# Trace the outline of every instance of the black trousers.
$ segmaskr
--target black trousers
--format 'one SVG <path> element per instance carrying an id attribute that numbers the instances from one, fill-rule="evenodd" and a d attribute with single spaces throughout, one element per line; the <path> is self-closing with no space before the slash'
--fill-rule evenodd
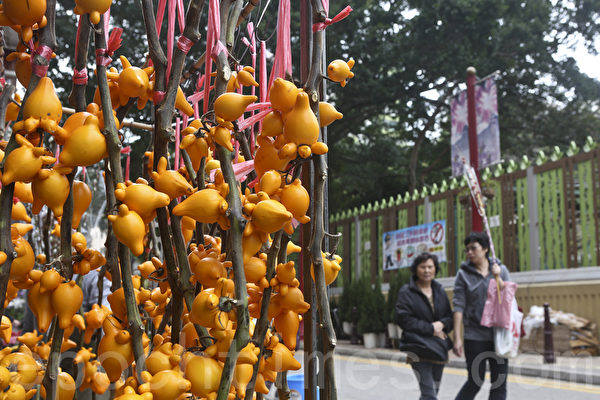
<path id="1" fill-rule="evenodd" d="M 456 397 L 456 400 L 473 400 L 485 381 L 486 363 L 489 363 L 491 382 L 491 388 L 489 396 L 489 400 L 505 400 L 507 396 L 506 384 L 508 371 L 508 360 L 496 355 L 493 341 L 484 341 L 464 340 L 464 349 L 467 366 L 468 375 L 468 379 L 461 389 Z"/>
<path id="2" fill-rule="evenodd" d="M 412 362 L 411 366 L 419 384 L 421 393 L 420 400 L 437 400 L 437 393 L 438 393 L 444 367 L 444 364 L 437 364 L 429 362 Z"/>

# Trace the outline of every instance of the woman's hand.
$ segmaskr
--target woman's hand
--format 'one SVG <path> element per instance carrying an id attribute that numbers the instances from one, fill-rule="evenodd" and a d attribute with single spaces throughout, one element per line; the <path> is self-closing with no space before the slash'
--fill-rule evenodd
<path id="1" fill-rule="evenodd" d="M 446 333 L 443 331 L 444 325 L 441 321 L 436 321 L 432 323 L 434 331 L 433 335 L 438 337 L 444 341 L 447 337 Z"/>
<path id="2" fill-rule="evenodd" d="M 453 348 L 453 353 L 457 356 L 462 357 L 463 355 L 463 343 L 461 338 L 459 337 L 455 337 Z"/>
<path id="3" fill-rule="evenodd" d="M 504 282 L 500 276 L 501 270 L 500 266 L 495 262 L 493 263 L 491 271 L 493 275 L 498 282 L 498 284 L 501 291 L 504 287 Z"/>
<path id="4" fill-rule="evenodd" d="M 494 276 L 494 277 L 498 278 L 500 276 L 501 270 L 500 266 L 495 262 L 494 262 L 492 266 L 492 267 L 491 271 Z"/>

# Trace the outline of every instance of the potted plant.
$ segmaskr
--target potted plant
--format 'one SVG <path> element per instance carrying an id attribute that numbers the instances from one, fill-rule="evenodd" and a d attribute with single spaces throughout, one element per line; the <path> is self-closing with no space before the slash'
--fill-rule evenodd
<path id="1" fill-rule="evenodd" d="M 400 338 L 402 330 L 397 323 L 396 308 L 397 295 L 400 288 L 410 280 L 410 270 L 406 268 L 397 270 L 390 282 L 389 290 L 387 296 L 387 308 L 388 322 L 387 324 L 388 334 L 393 343 Z"/>
<path id="2" fill-rule="evenodd" d="M 385 317 L 385 299 L 381 290 L 381 285 L 377 282 L 373 290 L 367 279 L 360 282 L 361 294 L 360 315 L 358 323 L 358 332 L 363 335 L 363 340 L 365 348 L 374 348 L 382 345 L 381 339 L 378 340 L 379 333 L 384 333 L 386 328 Z"/>
<path id="3" fill-rule="evenodd" d="M 354 304 L 354 299 L 353 290 L 355 285 L 349 282 L 346 282 L 339 300 L 340 315 L 342 322 L 342 330 L 345 336 L 350 336 L 352 332 L 352 308 Z"/>

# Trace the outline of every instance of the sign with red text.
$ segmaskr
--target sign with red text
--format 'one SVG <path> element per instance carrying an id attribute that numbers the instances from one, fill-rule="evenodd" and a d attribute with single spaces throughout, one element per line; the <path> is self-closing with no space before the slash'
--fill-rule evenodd
<path id="1" fill-rule="evenodd" d="M 427 252 L 437 255 L 439 263 L 447 261 L 446 256 L 446 220 L 441 220 L 426 224 L 414 226 L 394 231 L 386 232 L 383 235 L 383 271 L 410 267 L 415 257 L 423 252 Z"/>

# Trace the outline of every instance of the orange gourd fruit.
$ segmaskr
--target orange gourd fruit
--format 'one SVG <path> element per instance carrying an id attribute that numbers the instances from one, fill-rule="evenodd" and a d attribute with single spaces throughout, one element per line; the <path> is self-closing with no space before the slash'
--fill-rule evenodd
<path id="1" fill-rule="evenodd" d="M 273 346 L 268 348 L 272 351 L 271 356 L 265 359 L 265 363 L 267 368 L 276 372 L 280 372 L 292 370 L 297 370 L 301 368 L 301 364 L 295 359 L 291 351 L 287 347 L 280 343 L 278 343 Z"/>
<path id="2" fill-rule="evenodd" d="M 256 205 L 249 203 L 244 206 L 244 211 L 252 215 L 251 223 L 258 230 L 265 233 L 273 233 L 283 228 L 288 223 L 291 221 L 292 215 L 280 202 L 271 199 L 267 199 L 258 202 Z"/>
<path id="3" fill-rule="evenodd" d="M 15 182 L 14 197 L 17 197 L 21 202 L 26 203 L 33 203 L 33 196 L 31 183 Z"/>
<path id="4" fill-rule="evenodd" d="M 145 384 L 139 386 L 138 390 L 142 393 L 152 392 L 153 400 L 171 400 L 178 399 L 183 394 L 189 391 L 192 385 L 190 381 L 184 378 L 179 372 L 170 369 L 158 372 Z"/>
<path id="5" fill-rule="evenodd" d="M 296 348 L 296 340 L 297 334 L 299 327 L 300 322 L 300 318 L 297 313 L 289 310 L 284 310 L 274 318 L 274 326 L 277 331 L 281 334 L 284 344 L 289 350 L 294 351 Z"/>
<path id="6" fill-rule="evenodd" d="M 47 292 L 51 293 L 61 284 L 62 278 L 59 272 L 53 269 L 48 269 L 42 273 L 40 280 L 39 279 L 40 284 L 40 288 L 39 290 L 42 294 Z"/>
<path id="7" fill-rule="evenodd" d="M 281 204 L 283 204 L 287 210 L 291 212 L 295 219 L 297 219 L 300 223 L 305 224 L 310 221 L 310 217 L 306 216 L 310 201 L 309 195 L 306 189 L 302 185 L 300 179 L 296 179 L 290 184 L 285 186 L 281 192 L 280 197 Z"/>
<path id="8" fill-rule="evenodd" d="M 18 341 L 23 344 L 27 346 L 28 348 L 33 349 L 44 337 L 44 335 L 38 335 L 38 331 L 34 329 L 34 331 L 25 333 L 17 338 Z"/>
<path id="9" fill-rule="evenodd" d="M 253 75 L 255 71 L 251 66 L 245 66 L 241 70 L 237 72 L 237 80 L 241 85 L 248 86 L 253 86 L 258 87 L 259 85 L 256 81 Z"/>
<path id="10" fill-rule="evenodd" d="M 62 165 L 71 167 L 80 166 L 90 166 L 102 160 L 107 155 L 107 148 L 105 136 L 101 132 L 99 128 L 99 121 L 95 114 L 87 117 L 83 125 L 75 129 L 67 140 L 59 156 L 59 160 Z"/>
<path id="11" fill-rule="evenodd" d="M 145 225 L 155 218 L 157 208 L 166 207 L 170 202 L 170 197 L 166 194 L 158 191 L 149 186 L 143 178 L 138 178 L 137 183 L 127 186 L 123 183 L 118 183 L 115 192 L 116 199 L 127 205 L 128 209 L 137 213 L 142 219 Z"/>
<path id="12" fill-rule="evenodd" d="M 105 334 L 98 345 L 98 358 L 101 362 L 102 366 L 106 372 L 110 382 L 116 382 L 120 377 L 122 373 L 134 360 L 133 350 L 130 333 L 126 330 L 124 330 L 122 325 L 112 316 L 107 316 L 103 323 L 103 329 Z"/>
<path id="13" fill-rule="evenodd" d="M 278 111 L 274 110 L 265 116 L 262 122 L 262 129 L 260 134 L 263 136 L 276 136 L 280 135 L 283 131 L 283 121 L 281 115 Z"/>
<path id="14" fill-rule="evenodd" d="M 7 355 L 0 360 L 0 366 L 7 368 L 12 371 L 16 371 L 18 378 L 18 383 L 21 385 L 27 390 L 31 389 L 36 383 L 38 372 L 38 367 L 36 361 L 31 355 L 21 351 L 19 351 Z"/>
<path id="15" fill-rule="evenodd" d="M 211 398 L 211 393 L 217 392 L 220 383 L 223 367 L 215 359 L 201 355 L 194 355 L 190 354 L 186 363 L 185 370 L 185 376 L 191 383 L 191 392 L 196 396 L 202 398 Z"/>
<path id="16" fill-rule="evenodd" d="M 273 83 L 269 93 L 269 97 L 271 104 L 274 109 L 283 113 L 290 111 L 294 107 L 299 89 L 295 86 L 293 82 L 288 81 L 281 78 L 276 78 Z"/>
<path id="17" fill-rule="evenodd" d="M 225 121 L 235 121 L 243 115 L 248 105 L 254 102 L 258 99 L 256 96 L 248 95 L 244 95 L 236 93 L 223 93 L 214 101 L 214 108 L 215 116 Z"/>
<path id="18" fill-rule="evenodd" d="M 337 111 L 333 105 L 329 103 L 325 102 L 319 102 L 319 117 L 320 127 L 324 127 L 327 126 L 336 120 L 343 118 L 343 114 Z"/>
<path id="19" fill-rule="evenodd" d="M 165 157 L 161 157 L 157 166 L 157 171 L 152 171 L 152 179 L 154 182 L 154 188 L 158 191 L 167 194 L 171 200 L 181 196 L 188 196 L 192 194 L 194 190 L 192 185 L 177 171 L 167 169 L 167 161 Z"/>
<path id="20" fill-rule="evenodd" d="M 187 198 L 182 202 L 173 208 L 173 214 L 179 216 L 188 216 L 201 223 L 211 223 L 218 222 L 223 229 L 228 229 L 229 225 L 229 221 L 225 215 L 228 208 L 228 203 L 217 190 L 208 188 L 198 191 Z"/>
<path id="21" fill-rule="evenodd" d="M 30 216 L 27 213 L 27 211 L 23 203 L 19 202 L 17 202 L 13 204 L 13 205 L 11 213 L 11 219 L 14 220 L 19 220 L 28 222 L 28 223 L 32 221 Z"/>
<path id="22" fill-rule="evenodd" d="M 7 185 L 16 181 L 29 182 L 33 179 L 44 164 L 52 164 L 57 160 L 53 157 L 45 156 L 46 150 L 41 147 L 34 147 L 29 141 L 19 134 L 15 134 L 15 139 L 20 146 L 12 151 L 6 156 L 4 172 L 2 176 L 2 184 Z"/>
<path id="23" fill-rule="evenodd" d="M 294 107 L 288 114 L 284 123 L 283 135 L 288 142 L 294 143 L 297 145 L 303 144 L 310 145 L 316 142 L 319 136 L 320 129 L 318 120 L 310 107 L 308 93 L 300 92 L 297 97 L 296 103 Z"/>
<path id="24" fill-rule="evenodd" d="M 75 281 L 72 280 L 68 282 L 60 284 L 52 293 L 51 298 L 52 306 L 58 315 L 59 325 L 60 329 L 67 329 L 71 324 L 73 315 L 77 313 L 83 301 L 83 294 L 82 290 Z"/>
<path id="25" fill-rule="evenodd" d="M 19 0 L 4 0 L 0 20 L 0 24 L 5 26 L 20 25 L 20 36 L 25 43 L 32 39 L 33 33 L 33 25 L 37 24 L 39 28 L 44 27 L 47 22 L 45 15 L 46 11 L 46 0 L 31 0 L 27 1 Z"/>
<path id="26" fill-rule="evenodd" d="M 322 253 L 323 267 L 325 280 L 325 284 L 330 285 L 336 279 L 338 274 L 341 269 L 340 263 L 342 262 L 342 258 L 338 255 L 333 255 L 333 259 L 329 259 L 330 255 L 329 253 Z M 315 280 L 314 271 L 314 266 L 315 265 L 311 264 L 311 274 L 313 281 Z"/>
<path id="27" fill-rule="evenodd" d="M 64 134 L 54 135 L 56 141 L 59 145 L 63 146 L 73 132 L 78 128 L 84 125 L 87 118 L 94 114 L 89 112 L 77 112 L 68 117 L 63 126 Z"/>
<path id="28" fill-rule="evenodd" d="M 18 231 L 15 227 L 11 227 L 11 238 L 14 252 L 16 253 L 16 257 L 13 260 L 10 270 L 9 278 L 16 281 L 23 281 L 27 279 L 29 273 L 33 268 L 35 264 L 35 256 L 32 247 L 26 239 L 19 235 Z"/>
<path id="29" fill-rule="evenodd" d="M 254 163 L 255 170 L 259 179 L 267 170 L 284 170 L 287 165 L 294 157 L 290 157 L 282 159 L 279 158 L 273 142 L 268 138 L 261 136 L 257 136 L 257 142 L 259 146 L 255 154 Z"/>
<path id="30" fill-rule="evenodd" d="M 354 77 L 354 73 L 350 71 L 356 62 L 352 58 L 347 62 L 338 59 L 333 61 L 328 65 L 327 70 L 327 74 L 330 79 L 341 84 L 342 87 L 345 87 L 347 79 Z"/>
<path id="31" fill-rule="evenodd" d="M 101 15 L 105 13 L 110 7 L 112 3 L 112 0 L 75 0 L 76 5 L 73 12 L 78 15 L 89 14 L 89 19 L 92 24 L 98 24 L 100 21 Z"/>
<path id="32" fill-rule="evenodd" d="M 284 308 L 295 312 L 299 314 L 303 314 L 310 309 L 310 305 L 304 301 L 304 297 L 302 291 L 297 287 L 289 287 L 288 291 L 286 295 L 280 297 L 280 305 Z"/>
<path id="33" fill-rule="evenodd" d="M 147 95 L 150 85 L 149 77 L 153 71 L 153 67 L 150 67 L 143 69 L 131 65 L 131 64 L 125 56 L 121 55 L 120 58 L 123 68 L 116 78 L 113 73 L 108 73 L 107 76 L 111 79 L 117 78 L 120 94 L 120 105 L 124 105 L 127 104 L 129 98 L 143 97 Z"/>
<path id="34" fill-rule="evenodd" d="M 92 199 L 92 193 L 89 187 L 85 182 L 74 180 L 73 183 L 73 213 L 72 226 L 75 230 L 78 228 L 82 217 L 85 212 L 88 208 L 91 203 Z"/>
<path id="35" fill-rule="evenodd" d="M 12 333 L 12 321 L 5 315 L 3 315 L 0 321 L 0 339 L 2 339 L 7 346 L 10 341 Z"/>
<path id="36" fill-rule="evenodd" d="M 13 102 L 10 102 L 7 106 L 6 111 L 5 122 L 16 121 L 21 107 Z M 17 72 L 17 76 L 20 81 L 19 74 L 19 63 L 23 63 L 29 66 L 29 74 L 31 74 L 31 64 L 29 55 L 27 55 L 25 62 L 21 61 L 17 58 L 17 65 L 15 69 Z M 16 102 L 20 104 L 21 100 L 20 96 L 16 92 L 13 97 Z M 26 54 L 22 53 L 13 52 L 6 57 L 7 61 L 10 61 L 9 57 L 14 54 Z M 29 85 L 27 80 L 27 85 L 23 85 L 26 87 Z"/>
<path id="37" fill-rule="evenodd" d="M 180 86 L 179 88 L 178 86 L 175 103 L 175 107 L 183 113 L 190 117 L 194 115 L 194 110 L 193 108 L 187 100 L 183 91 Z"/>
<path id="38" fill-rule="evenodd" d="M 57 385 L 56 383 L 57 389 L 56 396 L 52 397 L 58 400 L 72 400 L 74 397 L 76 389 L 76 385 L 74 380 L 72 376 L 66 372 L 62 371 L 58 373 Z M 40 393 L 42 398 L 46 400 L 46 392 L 45 388 L 42 384 L 40 387 Z"/>
<path id="39" fill-rule="evenodd" d="M 245 364 L 236 364 L 234 369 L 234 373 L 232 382 L 236 390 L 237 397 L 241 399 L 245 399 L 246 388 L 252 377 L 253 371 L 253 365 L 249 364 Z"/>
<path id="40" fill-rule="evenodd" d="M 211 256 L 206 256 L 200 259 L 201 253 L 200 255 L 197 249 L 189 254 L 188 258 L 191 269 L 197 282 L 201 283 L 204 288 L 212 288 L 216 287 L 217 283 L 220 278 L 227 278 L 227 272 L 224 263 Z"/>
<path id="41" fill-rule="evenodd" d="M 278 171 L 274 170 L 269 170 L 263 174 L 259 181 L 260 185 L 259 190 L 264 192 L 271 196 L 277 192 L 280 188 L 282 182 L 281 175 Z"/>
<path id="42" fill-rule="evenodd" d="M 23 107 L 23 118 L 25 121 L 25 126 L 27 126 L 26 120 L 30 118 L 41 119 L 39 120 L 48 119 L 57 123 L 61 120 L 63 112 L 61 103 L 56 93 L 54 85 L 51 79 L 43 76 Z M 14 128 L 18 130 L 20 129 L 16 123 Z"/>
<path id="43" fill-rule="evenodd" d="M 15 61 L 16 59 L 15 70 L 18 80 L 24 87 L 28 88 L 32 72 L 32 62 L 30 53 L 16 51 L 11 53 L 6 56 L 6 61 Z M 17 114 L 9 118 L 7 111 L 7 121 L 10 120 L 15 121 L 17 117 L 18 113 L 18 107 L 16 112 Z M 11 111 L 14 113 L 14 107 Z M 17 106 L 13 104 L 15 108 L 19 106 Z M 21 103 L 19 98 L 19 103 Z"/>
<path id="44" fill-rule="evenodd" d="M 51 169 L 43 169 L 38 172 L 37 176 L 32 182 L 32 191 L 34 199 L 32 211 L 36 216 L 40 212 L 43 205 L 47 205 L 56 217 L 62 216 L 63 210 L 63 206 L 69 194 L 69 182 L 65 174 L 70 173 L 72 168 L 55 167 Z"/>
<path id="45" fill-rule="evenodd" d="M 266 288 L 269 284 L 266 278 L 266 269 L 267 267 L 265 262 L 263 259 L 255 257 L 250 257 L 246 260 L 244 260 L 244 269 L 245 275 L 247 282 L 251 282 L 257 285 L 262 288 Z"/>
<path id="46" fill-rule="evenodd" d="M 135 211 L 130 211 L 126 205 L 123 204 L 119 206 L 119 211 L 118 215 L 108 215 L 108 219 L 112 224 L 113 231 L 118 240 L 125 245 L 132 251 L 134 255 L 138 256 L 142 254 L 144 250 L 145 225 L 141 217 Z"/>

